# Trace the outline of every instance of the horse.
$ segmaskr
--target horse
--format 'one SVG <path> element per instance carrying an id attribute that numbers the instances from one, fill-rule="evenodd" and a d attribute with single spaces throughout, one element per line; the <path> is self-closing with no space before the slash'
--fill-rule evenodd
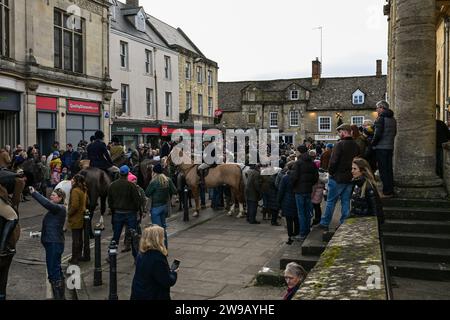
<path id="1" fill-rule="evenodd" d="M 91 222 L 98 202 L 98 198 L 100 198 L 100 208 L 101 216 L 99 222 L 97 226 L 104 229 L 104 221 L 103 217 L 106 210 L 106 201 L 109 187 L 111 183 L 111 179 L 107 173 L 103 170 L 98 168 L 93 167 L 89 167 L 80 171 L 79 174 L 84 176 L 88 190 L 88 195 L 89 203 L 88 208 Z M 92 231 L 92 226 L 90 226 L 90 231 Z"/>
<path id="2" fill-rule="evenodd" d="M 233 164 L 220 164 L 213 168 L 208 168 L 209 172 L 205 179 L 205 188 L 213 188 L 222 185 L 228 185 L 231 189 L 233 203 L 227 215 L 231 217 L 235 209 L 235 202 L 239 202 L 239 213 L 236 218 L 240 218 L 244 217 L 244 183 L 242 171 L 239 165 L 231 163 Z M 200 205 L 199 190 L 200 178 L 197 172 L 198 165 L 194 164 L 179 164 L 177 166 L 183 174 L 185 176 L 186 182 L 191 189 L 195 201 L 196 207 L 193 217 L 199 217 Z M 166 162 L 166 166 L 172 161 L 170 155 Z"/>
<path id="3" fill-rule="evenodd" d="M 8 279 L 9 270 L 13 259 L 13 255 L 5 257 L 0 257 L 0 300 L 6 300 L 6 290 Z M 10 237 L 8 245 L 11 248 L 16 248 L 16 245 L 20 237 L 21 229 L 19 223 L 18 223 Z M 0 218 L 0 228 L 3 228 L 3 223 L 4 225 L 5 219 L 4 218 Z"/>

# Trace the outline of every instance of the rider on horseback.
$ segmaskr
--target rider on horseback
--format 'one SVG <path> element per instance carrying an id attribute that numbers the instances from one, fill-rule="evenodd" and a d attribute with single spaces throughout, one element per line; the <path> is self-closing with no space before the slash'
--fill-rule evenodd
<path id="1" fill-rule="evenodd" d="M 200 183 L 203 187 L 204 189 L 205 185 L 205 178 L 206 174 L 205 174 L 207 169 L 210 168 L 217 166 L 217 159 L 215 159 L 216 155 L 215 148 L 216 146 L 214 136 L 213 138 L 212 136 L 210 141 L 206 141 L 205 146 L 205 152 L 207 147 L 209 151 L 212 148 L 211 156 L 214 160 L 214 162 L 210 164 L 203 162 L 198 168 L 198 173 L 200 177 Z"/>
<path id="2" fill-rule="evenodd" d="M 95 131 L 95 141 L 88 145 L 87 149 L 88 157 L 90 161 L 90 166 L 93 167 L 99 168 L 107 172 L 112 178 L 114 180 L 118 175 L 120 171 L 118 167 L 114 166 L 111 158 L 108 152 L 106 145 L 103 141 L 104 137 L 104 133 L 101 131 Z"/>

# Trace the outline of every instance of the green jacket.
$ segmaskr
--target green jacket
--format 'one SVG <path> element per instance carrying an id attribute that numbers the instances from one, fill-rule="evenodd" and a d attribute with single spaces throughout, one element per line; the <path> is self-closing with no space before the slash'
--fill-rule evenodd
<path id="1" fill-rule="evenodd" d="M 159 182 L 154 178 L 149 185 L 146 190 L 146 196 L 152 199 L 152 203 L 151 207 L 154 208 L 161 206 L 166 205 L 170 199 L 172 195 L 176 194 L 177 192 L 176 188 L 173 183 L 171 179 L 167 178 L 169 183 L 167 187 L 162 187 Z"/>
<path id="2" fill-rule="evenodd" d="M 109 188 L 108 193 L 108 204 L 113 213 L 116 211 L 129 211 L 138 212 L 140 209 L 140 205 L 142 202 L 138 190 L 134 184 L 128 181 L 126 177 L 121 177 L 112 183 Z"/>

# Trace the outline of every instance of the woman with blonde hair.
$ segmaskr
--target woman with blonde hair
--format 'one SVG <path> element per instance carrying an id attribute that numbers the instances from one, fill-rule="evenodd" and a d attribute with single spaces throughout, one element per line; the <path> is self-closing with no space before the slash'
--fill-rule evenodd
<path id="1" fill-rule="evenodd" d="M 174 270 L 170 270 L 167 258 L 167 249 L 164 244 L 164 229 L 157 225 L 151 225 L 143 231 L 140 242 L 139 253 L 136 259 L 136 266 L 135 273 L 132 284 L 131 300 L 170 300 L 170 287 L 174 286 L 177 280 L 177 275 L 178 269 Z"/>
<path id="2" fill-rule="evenodd" d="M 351 200 L 351 209 L 350 216 L 377 216 L 380 223 L 383 223 L 384 217 L 381 201 L 376 185 L 375 179 L 369 164 L 365 159 L 357 157 L 353 159 L 352 166 L 352 171 L 354 187 Z"/>
<path id="3" fill-rule="evenodd" d="M 165 246 L 168 247 L 166 228 L 166 219 L 168 212 L 168 204 L 172 196 L 176 194 L 177 192 L 176 188 L 171 180 L 163 174 L 163 170 L 162 166 L 158 162 L 153 168 L 154 176 L 151 182 L 147 188 L 145 193 L 147 197 L 152 199 L 150 211 L 151 219 L 152 223 L 160 226 L 164 228 L 165 240 Z"/>

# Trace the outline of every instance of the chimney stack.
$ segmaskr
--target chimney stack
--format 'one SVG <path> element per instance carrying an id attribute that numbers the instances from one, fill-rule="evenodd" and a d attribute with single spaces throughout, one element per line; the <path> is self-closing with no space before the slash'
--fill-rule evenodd
<path id="1" fill-rule="evenodd" d="M 135 7 L 139 7 L 139 0 L 126 0 L 126 4 L 129 6 Z"/>
<path id="2" fill-rule="evenodd" d="M 382 76 L 382 60 L 376 60 L 376 77 L 378 77 L 378 78 Z"/>
<path id="3" fill-rule="evenodd" d="M 317 57 L 315 61 L 312 61 L 312 85 L 314 86 L 318 86 L 320 82 L 322 68 L 321 63 Z"/>

